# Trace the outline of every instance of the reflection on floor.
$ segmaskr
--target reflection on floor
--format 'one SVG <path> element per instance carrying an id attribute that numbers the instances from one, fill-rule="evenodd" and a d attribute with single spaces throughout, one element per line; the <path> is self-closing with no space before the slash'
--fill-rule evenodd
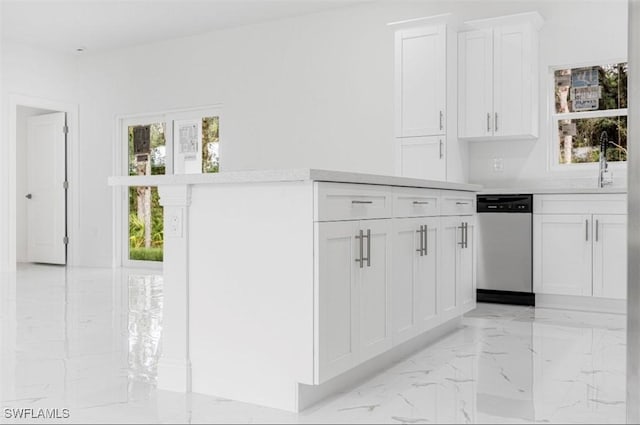
<path id="1" fill-rule="evenodd" d="M 625 418 L 625 316 L 508 306 L 482 305 L 464 318 L 463 327 L 429 347 L 345 393 L 328 400 L 300 414 L 295 414 L 196 394 L 188 395 L 155 390 L 155 366 L 159 355 L 162 318 L 162 278 L 134 270 L 101 270 L 29 265 L 20 267 L 16 274 L 1 275 L 0 422 L 17 422 L 7 418 L 5 409 L 69 408 L 70 418 L 56 421 L 66 423 L 115 422 L 246 423 L 511 423 L 549 422 L 578 423 L 623 423 Z"/>

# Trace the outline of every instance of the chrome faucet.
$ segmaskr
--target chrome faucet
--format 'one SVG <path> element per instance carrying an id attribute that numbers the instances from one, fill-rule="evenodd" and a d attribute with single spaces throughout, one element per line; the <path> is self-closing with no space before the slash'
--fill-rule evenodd
<path id="1" fill-rule="evenodd" d="M 602 131 L 600 138 L 599 167 L 599 187 L 602 188 L 613 183 L 613 178 L 610 171 L 608 169 L 608 163 L 606 157 L 607 149 L 609 144 L 608 135 L 606 131 Z"/>

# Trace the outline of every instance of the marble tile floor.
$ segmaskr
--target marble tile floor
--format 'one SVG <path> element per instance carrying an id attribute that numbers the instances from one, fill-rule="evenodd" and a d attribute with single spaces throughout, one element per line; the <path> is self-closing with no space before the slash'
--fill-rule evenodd
<path id="1" fill-rule="evenodd" d="M 145 270 L 84 269 L 24 264 L 13 274 L 0 275 L 1 292 L 0 305 L 0 423 L 21 422 L 7 415 L 7 409 L 69 409 L 69 418 L 56 420 L 28 419 L 28 423 L 408 423 L 623 423 L 625 419 L 625 316 L 617 315 L 482 304 L 464 318 L 460 329 L 354 388 L 298 414 L 196 394 L 187 395 L 159 390 L 155 387 L 156 363 L 161 350 L 162 304 L 162 279 Z"/>

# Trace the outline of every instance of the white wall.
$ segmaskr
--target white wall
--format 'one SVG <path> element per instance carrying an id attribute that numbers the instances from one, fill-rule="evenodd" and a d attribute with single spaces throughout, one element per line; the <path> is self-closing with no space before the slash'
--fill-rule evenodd
<path id="1" fill-rule="evenodd" d="M 391 174 L 393 170 L 393 35 L 386 22 L 451 12 L 463 21 L 536 10 L 547 20 L 541 34 L 540 76 L 546 78 L 548 65 L 624 57 L 626 53 L 626 0 L 604 0 L 599 2 L 503 1 L 376 2 L 301 17 L 224 30 L 199 36 L 97 54 L 86 53 L 75 62 L 74 57 L 54 58 L 49 53 L 42 58 L 22 46 L 7 56 L 23 63 L 8 69 L 13 89 L 44 97 L 65 98 L 80 104 L 80 261 L 84 265 L 111 265 L 112 190 L 106 186 L 106 178 L 113 173 L 112 146 L 120 141 L 115 133 L 116 115 L 144 113 L 223 103 L 225 120 L 221 125 L 221 166 L 223 170 L 293 167 L 311 167 Z M 547 178 L 548 123 L 543 79 L 540 140 L 532 141 L 477 143 L 470 144 L 470 180 L 500 184 L 506 181 Z M 504 160 L 505 171 L 497 176 L 490 171 L 489 163 L 498 153 Z"/>
<path id="2" fill-rule="evenodd" d="M 14 202 L 6 203 L 6 199 L 14 200 L 18 194 L 13 192 L 13 187 L 16 183 L 13 174 L 20 172 L 14 159 L 17 152 L 9 135 L 10 105 L 11 100 L 18 96 L 24 99 L 39 100 L 48 102 L 70 104 L 77 103 L 76 84 L 76 57 L 42 50 L 3 39 L 1 55 L 2 81 L 2 111 L 0 122 L 2 130 L 0 144 L 0 167 L 2 171 L 0 178 L 0 197 L 3 201 L 0 210 L 1 225 L 0 230 L 0 271 L 12 269 L 16 253 L 13 238 L 9 236 L 18 229 L 9 228 L 9 223 L 16 218 L 16 209 L 18 205 Z"/>

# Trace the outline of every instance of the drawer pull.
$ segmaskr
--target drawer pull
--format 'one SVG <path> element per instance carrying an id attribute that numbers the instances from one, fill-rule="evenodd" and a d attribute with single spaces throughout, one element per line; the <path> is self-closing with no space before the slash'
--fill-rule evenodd
<path id="1" fill-rule="evenodd" d="M 428 201 L 413 201 L 413 205 L 427 205 L 431 203 Z"/>
<path id="2" fill-rule="evenodd" d="M 373 201 L 368 201 L 356 200 L 352 200 L 352 204 L 373 204 Z"/>
<path id="3" fill-rule="evenodd" d="M 456 202 L 456 205 L 468 205 L 471 203 L 469 202 Z"/>

